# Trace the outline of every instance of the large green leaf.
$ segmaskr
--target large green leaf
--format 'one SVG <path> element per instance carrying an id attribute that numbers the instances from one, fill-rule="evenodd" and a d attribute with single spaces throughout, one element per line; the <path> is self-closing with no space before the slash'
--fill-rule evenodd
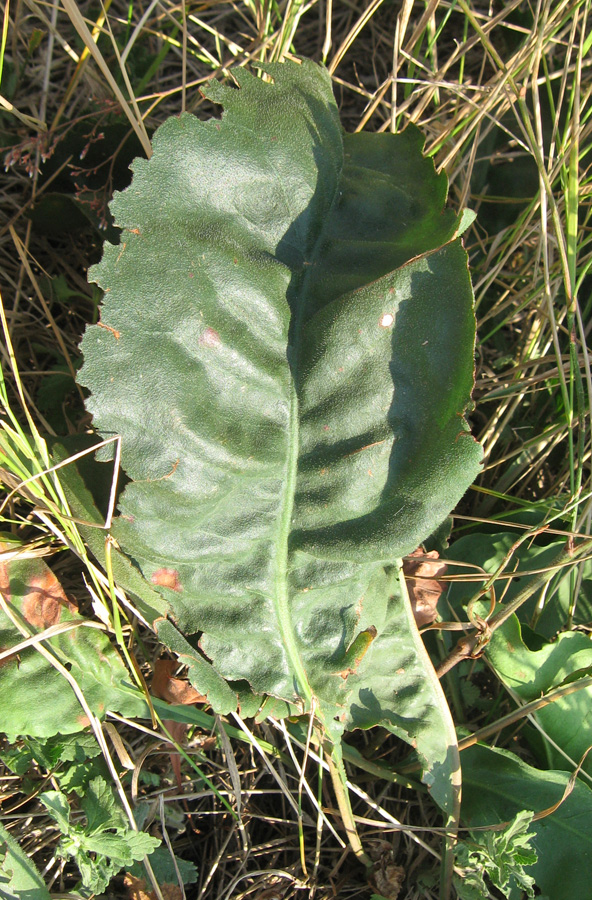
<path id="1" fill-rule="evenodd" d="M 487 656 L 501 680 L 525 702 L 532 701 L 559 685 L 581 670 L 592 670 L 592 646 L 588 637 L 581 633 L 573 632 L 560 635 L 554 643 L 543 645 L 539 650 L 530 650 L 524 642 L 521 627 L 517 617 L 513 615 L 494 635 L 487 650 Z M 545 743 L 546 757 L 543 762 L 550 762 L 554 768 L 572 769 L 592 744 L 592 688 L 587 687 L 564 696 L 537 711 L 535 716 L 549 738 L 571 758 L 572 764 L 551 744 Z M 592 775 L 592 762 L 588 756 L 583 768 Z"/>
<path id="2" fill-rule="evenodd" d="M 474 827 L 508 821 L 518 812 L 525 809 L 538 813 L 560 804 L 553 813 L 531 824 L 529 831 L 534 832 L 533 845 L 538 855 L 537 863 L 528 869 L 547 900 L 590 900 L 590 865 L 592 861 L 592 832 L 590 828 L 592 813 L 592 791 L 578 779 L 571 794 L 561 803 L 570 778 L 569 773 L 554 771 L 540 771 L 522 762 L 512 753 L 483 746 L 473 746 L 462 752 L 463 781 L 462 823 Z"/>
<path id="3" fill-rule="evenodd" d="M 481 453 L 464 420 L 473 383 L 474 320 L 471 285 L 454 213 L 443 210 L 447 182 L 421 154 L 421 137 L 412 128 L 400 135 L 342 135 L 328 73 L 314 63 L 266 65 L 267 81 L 241 69 L 232 71 L 239 88 L 211 83 L 206 95 L 225 106 L 222 119 L 203 122 L 188 114 L 170 119 L 156 132 L 151 160 L 135 160 L 132 186 L 113 200 L 112 211 L 123 232 L 120 246 L 106 245 L 102 261 L 89 275 L 105 289 L 101 326 L 89 328 L 83 342 L 85 362 L 80 381 L 92 391 L 88 404 L 100 433 L 122 435 L 122 463 L 129 477 L 113 532 L 124 551 L 169 603 L 169 617 L 184 636 L 201 634 L 199 645 L 183 643 L 184 657 L 204 655 L 223 678 L 307 709 L 314 700 L 319 719 L 335 740 L 343 728 L 380 722 L 414 740 L 438 777 L 433 794 L 450 807 L 454 736 L 439 685 L 427 671 L 405 594 L 400 595 L 395 561 L 416 548 L 444 519 L 477 474 Z M 191 672 L 201 691 L 200 663 Z"/>

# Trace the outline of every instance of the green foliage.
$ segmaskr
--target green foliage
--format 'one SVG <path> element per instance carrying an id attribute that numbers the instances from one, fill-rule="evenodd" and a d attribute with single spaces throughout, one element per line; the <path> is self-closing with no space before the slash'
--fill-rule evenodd
<path id="1" fill-rule="evenodd" d="M 571 588 L 569 572 L 554 576 L 550 573 L 551 584 L 543 593 L 546 604 L 539 610 L 540 591 L 494 632 L 486 649 L 486 656 L 501 681 L 525 702 L 534 700 L 577 675 L 588 674 L 592 667 L 592 647 L 588 638 L 580 632 L 555 633 L 567 620 Z M 592 743 L 592 688 L 583 686 L 580 690 L 561 697 L 533 714 L 550 739 L 577 764 Z M 450 552 L 451 557 L 482 567 L 486 572 L 493 573 L 498 569 L 516 541 L 516 534 L 504 533 L 495 535 L 477 534 L 465 537 L 456 542 Z M 495 586 L 499 596 L 503 589 L 503 602 L 507 605 L 528 583 L 529 575 L 524 573 L 539 571 L 552 562 L 564 545 L 554 541 L 543 547 L 533 542 L 516 549 L 508 570 L 516 573 L 510 584 L 500 580 Z M 552 744 L 527 731 L 539 763 L 546 766 L 573 769 L 573 765 Z M 575 622 L 591 621 L 592 613 L 589 597 L 592 590 L 592 569 L 589 561 L 582 564 L 578 602 L 575 611 Z M 474 585 L 451 585 L 448 602 L 459 611 L 474 592 Z M 484 616 L 489 610 L 489 602 L 478 602 L 473 609 Z M 592 774 L 592 760 L 586 759 L 583 768 Z M 544 638 L 555 637 L 551 643 Z"/>
<path id="2" fill-rule="evenodd" d="M 455 737 L 443 695 L 423 649 L 397 569 L 399 557 L 412 551 L 442 523 L 479 471 L 481 449 L 470 436 L 464 417 L 473 384 L 474 314 L 466 255 L 457 237 L 462 223 L 444 205 L 448 185 L 423 155 L 419 132 L 342 135 L 328 72 L 311 62 L 266 65 L 267 82 L 238 67 L 232 72 L 239 89 L 211 82 L 205 94 L 225 107 L 223 117 L 203 123 L 191 115 L 171 118 L 156 132 L 151 160 L 135 160 L 133 185 L 115 198 L 110 209 L 123 232 L 120 246 L 105 245 L 103 259 L 89 274 L 105 291 L 100 327 L 90 327 L 82 343 L 85 360 L 80 381 L 92 391 L 88 406 L 102 435 L 122 435 L 122 463 L 129 477 L 112 533 L 147 583 L 166 599 L 170 620 L 158 630 L 188 661 L 193 682 L 219 712 L 238 704 L 235 682 L 308 711 L 313 704 L 326 733 L 337 745 L 343 729 L 382 724 L 418 746 L 437 802 L 452 810 Z M 199 647 L 187 639 L 201 631 Z"/>
<path id="3" fill-rule="evenodd" d="M 79 530 L 91 553 L 99 560 L 103 561 L 105 557 L 105 534 L 102 529 L 113 476 L 112 466 L 100 465 L 90 453 L 73 464 L 69 464 L 60 470 L 60 481 L 68 499 L 68 503 L 73 515 L 91 525 L 79 525 Z M 123 589 L 133 595 L 136 607 L 147 620 L 152 621 L 156 613 L 166 615 L 167 603 L 143 577 L 126 555 L 112 548 L 112 565 L 115 582 Z M 57 464 L 84 450 L 90 450 L 96 443 L 96 436 L 78 435 L 73 438 L 61 438 L 52 445 L 52 463 Z"/>
<path id="4" fill-rule="evenodd" d="M 159 883 L 177 883 L 175 861 L 184 884 L 193 883 L 197 878 L 195 866 L 183 860 L 173 860 L 169 851 L 159 847 L 159 841 L 147 834 L 130 829 L 127 820 L 108 783 L 109 774 L 92 731 L 69 735 L 55 735 L 44 741 L 28 738 L 5 750 L 0 757 L 10 770 L 22 776 L 31 773 L 21 781 L 21 792 L 37 793 L 40 776 L 45 779 L 50 773 L 59 790 L 48 791 L 40 795 L 41 801 L 58 826 L 62 835 L 58 851 L 63 857 L 72 859 L 78 867 L 84 887 L 94 892 L 103 890 L 117 872 L 124 868 L 142 878 L 146 877 L 140 861 L 149 854 L 152 868 Z M 6 893 L 6 900 L 16 897 L 30 898 L 25 889 L 28 881 L 12 880 L 12 866 L 18 875 L 26 864 L 23 859 L 8 854 L 3 862 L 0 847 L 0 898 L 4 898 L 4 883 L 9 884 L 17 893 Z M 27 861 L 28 866 L 35 877 L 34 866 Z M 45 896 L 33 894 L 31 900 Z M 141 804 L 136 821 L 140 822 Z"/>
<path id="5" fill-rule="evenodd" d="M 462 823 L 473 827 L 509 821 L 524 809 L 533 810 L 535 814 L 549 809 L 560 802 L 558 808 L 550 814 L 530 824 L 529 832 L 532 836 L 532 849 L 537 853 L 537 860 L 529 868 L 528 875 L 532 876 L 543 894 L 553 900 L 582 900 L 590 896 L 590 882 L 587 862 L 592 856 L 592 835 L 589 825 L 592 814 L 592 791 L 580 780 L 576 781 L 571 793 L 563 799 L 571 777 L 568 773 L 556 771 L 541 771 L 522 762 L 512 753 L 478 745 L 462 751 L 463 780 Z"/>
<path id="6" fill-rule="evenodd" d="M 488 882 L 500 890 L 508 900 L 521 900 L 524 891 L 529 899 L 534 897 L 534 879 L 524 871 L 524 866 L 530 866 L 537 862 L 537 853 L 532 849 L 531 844 L 534 834 L 528 832 L 533 816 L 532 812 L 520 811 L 504 829 L 496 831 L 476 832 L 472 833 L 469 841 L 460 841 L 456 848 L 456 863 L 463 871 L 462 877 L 455 875 L 454 881 L 459 900 L 480 900 L 488 894 Z"/>
<path id="7" fill-rule="evenodd" d="M 144 713 L 145 705 L 131 687 L 127 670 L 106 635 L 98 629 L 83 626 L 84 619 L 67 599 L 62 587 L 53 573 L 41 559 L 17 559 L 0 565 L 4 586 L 3 594 L 10 616 L 0 608 L 0 646 L 4 650 L 17 646 L 25 639 L 52 627 L 71 624 L 75 626 L 46 640 L 44 644 L 55 658 L 65 664 L 83 692 L 89 707 L 97 716 L 103 716 L 108 708 L 132 717 Z M 61 673 L 33 646 L 29 646 L 3 662 L 0 668 L 0 703 L 3 731 L 12 736 L 27 735 L 43 738 L 59 733 L 63 735 L 80 731 L 88 721 L 72 688 Z"/>
<path id="8" fill-rule="evenodd" d="M 41 876 L 33 864 L 4 826 L 0 822 L 0 900 L 50 900 L 50 895 Z"/>
<path id="9" fill-rule="evenodd" d="M 37 763 L 53 773 L 54 779 L 58 782 L 60 790 L 66 793 L 74 792 L 82 796 L 89 781 L 100 775 L 108 778 L 108 770 L 93 732 L 82 732 L 77 734 L 67 735 L 57 735 L 44 742 L 32 739 L 25 740 L 25 744 L 29 749 Z"/>
<path id="10" fill-rule="evenodd" d="M 52 370 L 45 375 L 41 382 L 37 395 L 37 406 L 50 426 L 59 433 L 67 430 L 67 422 L 64 412 L 64 408 L 75 386 L 74 380 L 66 365 L 55 365 Z"/>
<path id="11" fill-rule="evenodd" d="M 165 847 L 157 847 L 150 855 L 150 864 L 156 880 L 159 885 L 168 884 L 178 884 L 178 878 L 180 874 L 183 885 L 194 884 L 197 880 L 197 869 L 194 864 L 177 856 L 173 858 L 169 850 Z M 136 862 L 126 869 L 130 874 L 138 878 L 145 878 L 145 873 L 141 863 Z"/>
<path id="12" fill-rule="evenodd" d="M 557 573 L 550 573 L 553 577 L 544 596 L 544 605 L 539 609 L 540 591 L 533 596 L 520 608 L 519 618 L 543 638 L 551 639 L 566 625 L 571 598 L 570 572 L 565 570 Z M 518 530 L 494 533 L 480 532 L 468 535 L 455 541 L 448 554 L 451 558 L 461 560 L 480 567 L 492 575 L 503 562 L 521 534 Z M 527 583 L 530 577 L 527 573 L 541 570 L 550 565 L 565 546 L 564 541 L 539 539 L 525 542 L 513 551 L 511 563 L 504 571 L 516 574 L 510 583 L 499 581 L 495 589 L 499 596 L 503 592 L 503 601 L 508 604 Z M 574 624 L 584 624 L 592 621 L 592 561 L 586 560 L 581 563 L 581 584 L 574 617 Z M 475 592 L 474 584 L 452 583 L 448 593 L 448 599 L 451 605 L 459 608 L 466 603 Z M 530 516 L 528 524 L 533 526 L 541 523 L 541 513 L 537 512 L 534 522 Z"/>
<path id="13" fill-rule="evenodd" d="M 515 691 L 524 702 L 534 700 L 570 679 L 576 674 L 580 675 L 592 673 L 592 648 L 589 638 L 582 633 L 572 632 L 560 634 L 555 642 L 543 645 L 539 650 L 530 650 L 525 643 L 518 617 L 512 616 L 495 634 L 487 650 L 487 656 L 503 683 Z M 538 710 L 535 715 L 548 736 L 577 764 L 592 743 L 592 687 L 583 687 Z M 573 769 L 573 765 L 551 744 L 545 743 L 545 754 L 541 762 L 555 768 Z M 592 762 L 588 757 L 582 767 L 592 775 Z"/>
<path id="14" fill-rule="evenodd" d="M 10 745 L 0 754 L 0 758 L 10 771 L 20 776 L 32 775 L 35 766 L 46 775 L 50 773 L 64 793 L 76 792 L 82 796 L 89 781 L 99 775 L 108 776 L 108 770 L 101 754 L 100 748 L 93 733 L 89 731 L 68 735 L 55 735 L 45 740 L 30 738 L 23 738 L 14 745 Z M 21 784 L 22 791 L 34 791 L 36 786 L 29 776 Z"/>
<path id="15" fill-rule="evenodd" d="M 41 794 L 39 798 L 63 834 L 58 850 L 62 856 L 73 859 L 79 869 L 84 887 L 98 893 L 106 889 L 112 877 L 123 868 L 127 868 L 151 853 L 158 847 L 160 841 L 148 834 L 130 829 L 123 811 L 117 803 L 110 787 L 104 778 L 98 777 L 90 781 L 80 804 L 86 819 L 84 824 L 72 820 L 70 807 L 66 795 L 59 791 L 48 791 Z"/>
<path id="16" fill-rule="evenodd" d="M 479 221 L 467 240 L 478 296 L 480 343 L 477 361 L 477 411 L 474 422 L 484 436 L 488 463 L 477 490 L 464 501 L 462 512 L 491 522 L 480 526 L 483 552 L 476 561 L 495 567 L 518 533 L 511 523 L 539 525 L 542 517 L 565 511 L 559 528 L 580 533 L 585 532 L 590 488 L 589 393 L 586 340 L 591 313 L 590 146 L 590 67 L 585 65 L 592 43 L 590 22 L 591 0 L 582 3 L 534 4 L 495 4 L 495 16 L 483 17 L 483 5 L 474 2 L 438 4 L 412 3 L 302 3 L 218 2 L 214 4 L 102 4 L 64 0 L 56 19 L 57 5 L 29 3 L 23 16 L 23 4 L 3 4 L 5 29 L 1 41 L 2 97 L 15 103 L 15 110 L 0 109 L 0 141 L 9 175 L 6 185 L 2 231 L 11 226 L 10 240 L 2 241 L 4 280 L 2 299 L 8 324 L 2 370 L 7 382 L 2 400 L 2 478 L 9 490 L 25 477 L 49 466 L 43 441 L 34 432 L 38 413 L 58 433 L 88 428 L 88 419 L 81 420 L 80 396 L 64 366 L 64 358 L 51 348 L 59 331 L 71 353 L 78 342 L 81 318 L 98 319 L 87 299 L 68 295 L 70 286 L 78 285 L 89 260 L 96 261 L 99 242 L 105 239 L 118 244 L 120 234 L 107 211 L 107 198 L 130 183 L 129 161 L 149 149 L 147 140 L 140 143 L 135 132 L 149 132 L 167 116 L 181 109 L 210 110 L 197 91 L 210 69 L 228 76 L 229 58 L 239 67 L 256 60 L 282 59 L 284 53 L 303 52 L 328 61 L 348 131 L 364 127 L 381 135 L 346 136 L 342 141 L 347 154 L 356 141 L 363 159 L 344 193 L 344 210 L 357 194 L 362 203 L 346 216 L 348 229 L 363 235 L 369 220 L 363 213 L 365 190 L 355 188 L 363 182 L 366 154 L 370 160 L 366 181 L 373 182 L 376 172 L 369 149 L 380 142 L 392 158 L 402 186 L 418 205 L 434 191 L 434 173 L 426 170 L 422 178 L 415 177 L 417 153 L 403 154 L 403 147 L 413 150 L 412 129 L 403 136 L 387 134 L 413 121 L 429 135 L 428 152 L 442 170 L 451 174 L 454 198 L 468 197 L 479 211 Z M 482 659 L 463 663 L 443 679 L 461 723 L 470 727 L 491 726 L 513 706 L 505 685 L 524 701 L 574 678 L 580 690 L 569 703 L 557 702 L 535 716 L 559 746 L 577 759 L 576 738 L 589 743 L 589 693 L 581 690 L 582 674 L 590 674 L 588 631 L 592 616 L 591 562 L 578 560 L 567 576 L 557 571 L 542 594 L 531 598 L 516 618 L 496 634 Z M 355 673 L 349 674 L 338 699 L 346 711 L 354 702 L 368 720 L 395 712 L 412 737 L 418 726 L 414 718 L 423 714 L 419 703 L 428 697 L 440 703 L 438 693 L 417 689 L 418 670 L 424 664 L 407 630 L 406 598 L 397 584 L 386 629 L 374 638 L 363 622 L 352 629 L 345 586 L 343 641 L 337 647 L 345 663 L 355 669 L 360 651 L 366 650 Z M 17 777 L 7 781 L 7 790 L 18 792 L 19 800 L 9 799 L 2 822 L 42 870 L 52 857 L 58 838 L 56 828 L 40 829 L 37 791 L 52 786 L 69 795 L 72 822 L 82 817 L 79 800 L 88 782 L 100 774 L 101 756 L 94 756 L 92 735 L 87 746 L 59 747 L 59 735 L 48 738 L 22 738 L 2 752 L 3 761 Z M 200 636 L 175 618 L 173 607 L 179 599 L 151 581 L 153 571 L 146 564 L 157 540 L 153 540 L 143 558 L 134 556 L 134 540 L 123 543 L 125 554 L 113 552 L 116 584 L 126 591 L 142 617 L 152 623 L 156 611 L 169 618 L 160 633 L 187 663 L 194 679 L 204 684 L 218 709 L 233 708 L 237 696 L 241 714 L 262 720 L 269 711 L 277 716 L 297 713 L 306 706 L 298 683 L 292 701 L 251 691 L 248 681 L 223 677 L 224 648 L 209 657 L 199 645 Z M 74 537 L 79 530 L 99 566 L 104 562 L 104 531 L 76 526 L 76 518 L 102 523 L 113 469 L 92 460 L 96 469 L 104 469 L 108 485 L 96 481 L 90 486 L 97 508 L 91 514 L 72 503 L 73 523 L 61 503 L 52 506 L 53 486 L 68 480 L 74 466 L 21 487 L 4 510 L 6 525 L 32 545 L 25 550 L 36 552 L 40 545 L 48 552 L 51 566 L 78 597 L 84 595 L 82 570 L 97 591 L 96 570 Z M 558 801 L 568 781 L 566 773 L 552 773 L 550 781 L 532 768 L 515 766 L 515 757 L 494 754 L 488 764 L 487 751 L 479 748 L 465 752 L 465 820 L 483 824 L 510 819 L 522 809 L 538 809 Z M 534 867 L 524 867 L 546 885 L 545 900 L 588 900 L 590 889 L 588 870 L 592 852 L 589 839 L 590 808 L 586 801 L 589 780 L 582 771 L 573 794 L 551 817 L 532 822 L 528 833 L 545 842 Z M 178 290 L 177 261 L 182 265 L 187 247 L 196 243 L 192 222 L 211 230 L 213 213 L 200 202 L 195 216 L 187 216 L 188 228 L 179 235 L 178 249 L 171 254 L 154 254 L 154 240 L 147 251 L 167 277 L 154 279 L 155 293 L 137 297 L 139 321 L 145 313 L 144 300 L 167 312 L 175 304 L 186 310 Z M 543 532 L 516 554 L 521 570 L 505 594 L 506 581 L 500 579 L 495 586 L 497 597 L 507 601 L 529 582 L 528 570 L 544 568 L 559 549 L 555 536 Z M 48 897 L 39 877 L 30 878 L 28 860 L 6 853 L 7 843 L 0 843 L 0 896 L 4 898 L 9 880 L 11 898 L 22 890 L 27 899 Z M 548 744 L 546 752 L 531 721 L 520 720 L 491 739 L 522 754 L 526 741 L 541 767 L 570 765 Z M 354 737 L 354 743 L 378 754 L 366 763 L 376 769 L 367 790 L 379 805 L 385 797 L 392 757 L 384 752 L 392 743 L 380 731 L 366 740 Z M 335 857 L 329 835 L 325 832 L 319 858 L 305 822 L 299 850 L 316 876 L 318 897 L 330 891 L 327 876 Z M 218 154 L 215 160 L 221 171 L 221 196 L 229 197 L 225 181 L 228 172 L 232 182 L 240 160 L 246 188 L 259 171 L 246 147 L 247 134 L 242 144 L 236 142 L 230 164 Z M 410 882 L 400 894 L 436 897 L 439 872 L 422 872 L 414 852 L 409 852 L 405 868 Z M 160 719 L 192 723 L 200 729 L 213 728 L 213 710 L 172 706 L 156 701 Z M 330 254 L 323 255 L 324 282 L 339 285 L 340 269 L 359 270 L 355 238 L 349 242 L 341 234 L 342 262 L 331 266 Z M 407 208 L 398 216 L 402 228 L 395 241 L 380 241 L 382 223 L 391 221 L 388 215 L 377 217 L 376 240 L 363 238 L 371 258 L 380 256 L 382 245 L 401 243 L 412 233 L 413 216 Z M 235 852 L 224 870 L 218 869 L 208 889 L 218 896 L 226 895 L 245 868 L 245 859 Z M 388 811 L 405 804 L 404 822 L 411 826 L 431 826 L 431 804 L 412 804 L 388 791 Z M 249 795 L 244 838 L 251 846 L 261 847 L 261 820 L 257 814 L 258 797 Z M 199 380 L 188 366 L 184 386 L 196 383 L 196 418 L 207 408 L 202 384 L 209 381 L 213 395 L 220 391 L 210 368 Z M 242 637 L 236 622 L 251 615 L 251 597 L 241 602 L 231 595 L 231 645 L 236 650 Z M 228 835 L 228 816 L 208 817 L 221 838 L 204 843 L 203 871 L 209 870 L 214 859 L 207 859 L 209 845 L 213 855 Z M 458 633 L 434 631 L 424 636 L 428 647 L 442 655 L 458 639 Z M 170 235 L 167 192 L 171 182 L 163 179 L 163 191 L 153 191 L 163 209 L 163 242 L 170 249 L 174 242 Z M 132 221 L 112 259 L 125 247 L 120 264 L 135 247 L 147 236 L 134 234 L 141 223 Z M 216 286 L 234 283 L 215 269 L 207 244 L 200 272 Z M 204 186 L 216 205 L 218 181 L 208 178 L 188 181 L 187 200 Z M 299 643 L 314 629 L 303 630 L 297 594 L 290 590 L 289 602 Z M 142 666 L 153 650 L 153 637 L 142 645 L 142 626 L 130 646 Z M 146 355 L 160 356 L 164 328 L 155 327 L 143 346 Z M 308 738 L 308 716 L 288 724 L 291 738 L 302 743 Z M 140 764 L 151 737 L 133 730 L 133 756 Z M 134 808 L 139 828 L 153 809 L 153 799 L 146 795 Z M 155 393 L 162 383 L 148 366 L 135 367 L 139 381 L 149 381 Z M 253 870 L 276 865 L 277 842 L 272 842 Z M 158 777 L 140 765 L 140 778 L 160 777 L 166 787 L 166 747 L 162 747 Z M 263 621 L 262 657 L 268 652 L 270 634 L 277 636 L 276 620 Z M 265 114 L 258 117 L 252 132 L 265 142 L 271 131 Z M 207 479 L 196 479 L 197 487 L 188 493 L 187 510 L 200 508 L 199 488 Z M 423 751 L 438 719 L 437 708 L 426 719 L 426 734 L 419 744 Z M 384 671 L 382 696 L 363 667 Z M 474 581 L 472 586 L 454 586 L 452 593 L 466 600 L 480 586 Z M 378 701 L 371 711 L 356 699 L 355 689 L 360 683 L 367 689 L 362 699 Z M 339 893 L 346 896 L 357 890 L 345 883 L 348 871 L 356 872 L 346 861 Z M 47 678 L 46 706 L 52 703 L 52 671 L 35 682 L 39 689 Z M 174 586 L 178 561 L 159 561 Z M 170 353 L 165 349 L 162 360 L 163 380 L 175 380 L 175 371 L 169 376 Z M 300 781 L 287 756 L 284 760 L 290 789 Z M 212 566 L 212 582 L 223 595 L 229 580 L 218 579 L 219 567 Z M 150 856 L 158 883 L 166 883 L 156 865 L 157 854 L 170 861 L 164 849 Z M 240 319 L 236 292 L 229 292 L 229 314 Z M 110 286 L 114 298 L 111 309 L 124 304 L 120 288 L 113 282 Z M 106 358 L 113 352 L 115 334 L 103 333 Z M 171 503 L 171 518 L 184 523 L 184 507 Z M 51 294 L 42 271 L 68 274 L 54 280 Z M 208 322 L 207 340 L 229 337 Z M 386 207 L 390 205 L 386 177 L 377 190 L 378 208 L 383 188 Z M 298 285 L 291 277 L 290 307 L 297 308 Z M 282 866 L 298 877 L 297 860 L 286 857 Z M 0 728 L 11 694 L 0 695 Z M 185 446 L 209 435 L 187 430 Z M 49 317 L 40 312 L 38 289 L 47 298 Z M 168 554 L 170 533 L 162 528 L 162 556 Z M 482 888 L 499 898 L 501 892 L 485 877 Z M 571 602 L 577 600 L 573 634 L 562 635 L 563 628 L 572 629 Z M 248 226 L 253 223 L 238 191 L 240 211 Z M 456 518 L 453 538 L 471 526 Z M 365 812 L 361 798 L 356 810 L 362 820 L 381 811 Z M 51 863 L 47 871 L 48 885 L 62 867 Z M 242 404 L 234 420 L 225 409 L 229 430 L 246 409 Z M 233 743 L 247 735 L 226 726 Z M 31 261 L 32 269 L 19 265 L 16 250 Z M 283 750 L 261 742 L 276 760 Z M 64 887 L 55 879 L 49 888 L 61 897 Z M 133 430 L 121 429 L 125 443 L 134 442 Z M 166 315 L 184 331 L 186 318 Z M 300 199 L 289 177 L 289 201 Z M 354 785 L 360 773 L 354 763 L 348 771 Z M 170 471 L 157 459 L 156 478 Z M 172 841 L 185 842 L 170 821 Z M 266 260 L 272 268 L 280 257 L 274 251 Z M 196 624 L 204 618 L 198 601 L 195 611 Z M 206 643 L 215 630 L 207 617 Z M 131 373 L 127 382 L 132 398 L 136 387 Z M 23 385 L 12 360 L 11 338 Z M 453 217 L 449 210 L 442 224 L 445 232 Z M 43 122 L 22 114 L 38 110 Z M 231 440 L 221 444 L 233 453 L 237 443 Z M 228 129 L 223 121 L 220 132 L 228 145 Z M 306 776 L 317 774 L 309 758 Z M 418 774 L 412 765 L 403 768 L 410 777 Z M 269 437 L 269 430 L 260 429 L 261 444 Z M 344 754 L 353 759 L 354 748 L 344 746 Z M 542 613 L 535 607 L 538 599 L 546 600 Z M 106 305 L 101 321 L 111 324 Z M 415 259 L 420 259 L 425 249 L 417 245 Z M 75 27 L 77 17 L 83 26 L 82 37 Z M 245 515 L 259 512 L 246 503 Z M 251 727 L 258 740 L 263 732 L 255 725 Z M 179 806 L 175 821 L 182 824 L 183 814 Z M 379 261 L 378 280 L 391 268 L 382 269 Z M 39 785 L 51 772 L 52 784 Z M 369 382 L 364 373 L 357 381 L 364 386 Z M 351 394 L 365 394 L 352 383 Z M 449 568 L 449 575 L 471 572 Z M 406 654 L 416 667 L 398 659 Z M 80 56 L 80 66 L 73 67 L 72 57 Z M 25 637 L 14 631 L 10 642 Z M 31 414 L 24 431 L 18 426 Z M 155 315 L 150 315 L 147 326 L 155 325 Z M 67 866 L 66 885 L 74 866 Z M 136 130 L 123 117 L 126 110 Z M 373 607 L 364 621 L 372 623 Z M 463 718 L 464 709 L 473 713 L 470 719 Z M 342 173 L 353 168 L 347 159 Z M 195 337 L 188 326 L 188 344 Z M 109 891 L 120 893 L 120 882 Z M 224 344 L 236 350 L 236 340 Z M 129 726 L 121 726 L 124 741 Z M 327 625 L 327 618 L 319 616 L 320 625 Z M 259 467 L 260 455 L 250 461 Z M 123 89 L 119 101 L 113 91 Z M 128 786 L 130 772 L 121 779 Z M 494 534 L 507 527 L 508 535 Z M 68 664 L 67 651 L 59 657 Z M 386 886 L 378 893 L 390 896 Z M 123 329 L 118 342 L 127 340 Z M 194 565 L 204 566 L 201 555 Z M 92 292 L 98 303 L 100 289 Z M 240 751 L 236 761 L 242 772 Z M 174 291 L 169 297 L 168 278 Z M 315 286 L 311 272 L 307 283 Z M 80 897 L 91 891 L 79 889 Z M 24 652 L 16 661 L 27 660 Z M 179 435 L 173 433 L 173 448 Z"/>
<path id="17" fill-rule="evenodd" d="M 16 746 L 8 746 L 0 755 L 0 759 L 13 775 L 23 776 L 28 772 L 33 760 L 33 755 L 29 748 Z"/>
<path id="18" fill-rule="evenodd" d="M 68 762 L 81 763 L 89 759 L 94 758 L 100 755 L 100 748 L 94 735 L 89 731 L 75 734 L 65 735 L 61 734 L 49 740 L 46 744 L 52 747 L 59 761 L 64 763 Z"/>

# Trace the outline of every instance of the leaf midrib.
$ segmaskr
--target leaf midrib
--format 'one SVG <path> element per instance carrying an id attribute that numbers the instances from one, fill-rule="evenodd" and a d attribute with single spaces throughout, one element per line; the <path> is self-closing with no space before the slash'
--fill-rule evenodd
<path id="1" fill-rule="evenodd" d="M 296 690 L 302 694 L 308 706 L 312 703 L 313 694 L 295 637 L 290 607 L 288 572 L 289 566 L 289 538 L 293 513 L 295 493 L 298 470 L 299 444 L 299 410 L 294 378 L 291 382 L 288 452 L 283 497 L 280 513 L 278 534 L 276 549 L 275 595 L 280 632 L 297 681 Z"/>
<path id="2" fill-rule="evenodd" d="M 280 631 L 296 680 L 295 690 L 303 696 L 308 709 L 312 709 L 314 693 L 309 681 L 296 639 L 290 608 L 289 575 L 289 545 L 297 483 L 300 442 L 299 427 L 299 405 L 296 387 L 301 344 L 301 334 L 306 306 L 306 283 L 317 260 L 326 224 L 330 217 L 339 194 L 344 165 L 342 140 L 342 159 L 332 199 L 316 238 L 310 260 L 307 260 L 299 288 L 297 309 L 294 315 L 293 342 L 287 347 L 294 352 L 288 364 L 290 371 L 290 405 L 288 451 L 284 484 L 284 494 L 279 517 L 279 526 L 276 548 L 275 597 Z M 323 714 L 317 709 L 317 716 L 323 721 Z"/>

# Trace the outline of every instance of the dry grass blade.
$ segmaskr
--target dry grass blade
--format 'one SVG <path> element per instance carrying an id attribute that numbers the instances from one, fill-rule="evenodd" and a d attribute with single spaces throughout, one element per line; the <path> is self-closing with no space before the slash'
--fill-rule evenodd
<path id="1" fill-rule="evenodd" d="M 123 95 L 102 54 L 99 50 L 77 4 L 72 0 L 62 0 L 63 5 L 86 48 L 97 64 L 102 74 L 117 100 L 141 143 L 147 157 L 151 156 L 152 151 L 150 141 L 143 120 L 139 114 L 133 93 L 130 99 L 135 108 L 133 111 Z M 122 67 L 122 74 L 127 78 L 126 70 Z"/>

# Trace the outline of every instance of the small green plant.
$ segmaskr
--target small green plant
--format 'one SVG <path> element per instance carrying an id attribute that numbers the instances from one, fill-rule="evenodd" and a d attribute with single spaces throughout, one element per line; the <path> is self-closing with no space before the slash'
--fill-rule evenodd
<path id="1" fill-rule="evenodd" d="M 81 874 L 83 886 L 98 894 L 105 889 L 113 876 L 123 868 L 128 867 L 152 853 L 160 844 L 159 840 L 144 832 L 131 830 L 123 811 L 118 805 L 110 787 L 104 778 L 96 777 L 89 782 L 80 801 L 80 806 L 85 820 L 73 820 L 68 799 L 61 791 L 48 791 L 41 794 L 39 798 L 58 826 L 63 836 L 58 849 L 60 855 L 74 860 Z"/>
<path id="2" fill-rule="evenodd" d="M 486 896 L 491 885 L 500 890 L 507 900 L 521 900 L 525 893 L 528 898 L 534 898 L 534 879 L 524 871 L 524 867 L 534 865 L 537 860 L 537 853 L 531 845 L 534 835 L 528 832 L 533 816 L 533 812 L 521 811 L 502 829 L 471 833 L 469 840 L 459 842 L 455 851 L 457 867 L 462 870 L 462 875 L 455 875 L 454 882 L 460 900 L 481 900 Z"/>
<path id="3" fill-rule="evenodd" d="M 26 738 L 6 747 L 0 754 L 0 759 L 9 771 L 21 777 L 21 791 L 35 793 L 40 778 L 45 782 L 49 775 L 58 789 L 39 793 L 39 799 L 61 833 L 56 855 L 76 866 L 84 889 L 89 892 L 99 892 L 105 889 L 112 877 L 122 870 L 139 883 L 147 881 L 147 875 L 143 863 L 146 856 L 153 876 L 159 885 L 191 884 L 197 879 L 197 870 L 193 864 L 176 856 L 156 838 L 141 830 L 148 812 L 146 804 L 137 804 L 135 811 L 139 831 L 131 827 L 128 818 L 109 785 L 109 771 L 94 735 L 88 731 L 69 735 L 55 735 L 45 740 Z M 0 825 L 0 897 L 25 899 L 30 896 L 26 892 L 32 882 L 38 890 L 44 883 L 34 866 Z M 158 776 L 146 774 L 141 780 L 159 780 Z M 34 899 L 45 900 L 46 895 L 41 892 Z"/>

